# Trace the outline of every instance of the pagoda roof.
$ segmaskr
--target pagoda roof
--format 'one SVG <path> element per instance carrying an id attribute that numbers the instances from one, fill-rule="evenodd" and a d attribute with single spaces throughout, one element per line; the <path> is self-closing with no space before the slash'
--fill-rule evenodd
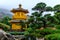
<path id="1" fill-rule="evenodd" d="M 20 20 L 12 20 L 9 22 L 20 22 Z"/>
<path id="2" fill-rule="evenodd" d="M 19 8 L 13 9 L 10 11 L 14 13 L 15 12 L 22 12 L 29 13 L 28 10 L 24 9 L 20 6 L 22 6 L 20 3 Z"/>
<path id="3" fill-rule="evenodd" d="M 9 22 L 14 23 L 16 22 L 17 23 L 21 22 L 21 20 L 12 20 Z M 22 21 L 23 21 L 23 20 L 22 19 Z"/>

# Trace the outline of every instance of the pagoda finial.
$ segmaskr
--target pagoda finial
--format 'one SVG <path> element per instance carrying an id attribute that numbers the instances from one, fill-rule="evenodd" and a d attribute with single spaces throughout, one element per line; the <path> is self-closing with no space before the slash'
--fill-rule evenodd
<path id="1" fill-rule="evenodd" d="M 19 4 L 19 8 L 22 8 L 22 6 L 23 5 Z"/>

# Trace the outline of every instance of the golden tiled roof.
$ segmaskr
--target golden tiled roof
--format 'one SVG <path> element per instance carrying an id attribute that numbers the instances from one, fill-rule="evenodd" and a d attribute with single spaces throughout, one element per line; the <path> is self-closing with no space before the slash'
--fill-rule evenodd
<path id="1" fill-rule="evenodd" d="M 13 9 L 10 11 L 14 13 L 15 12 L 23 12 L 28 13 L 28 10 L 22 8 L 22 5 L 20 3 L 19 8 L 15 9 Z"/>

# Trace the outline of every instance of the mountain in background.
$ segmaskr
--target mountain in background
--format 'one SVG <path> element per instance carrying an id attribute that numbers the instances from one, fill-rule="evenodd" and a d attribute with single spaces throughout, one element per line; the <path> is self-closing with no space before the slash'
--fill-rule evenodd
<path id="1" fill-rule="evenodd" d="M 6 16 L 9 16 L 11 18 L 12 17 L 12 13 L 8 10 L 6 9 L 0 8 L 0 18 L 2 18 Z"/>

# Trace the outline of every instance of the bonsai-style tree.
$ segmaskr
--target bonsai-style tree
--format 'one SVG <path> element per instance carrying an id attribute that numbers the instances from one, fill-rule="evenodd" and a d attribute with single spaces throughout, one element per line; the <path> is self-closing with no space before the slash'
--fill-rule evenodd
<path id="1" fill-rule="evenodd" d="M 46 28 L 46 27 L 53 27 L 59 23 L 59 20 L 53 15 L 52 17 L 51 14 L 45 14 L 44 16 L 42 16 L 44 11 L 45 12 L 45 11 L 48 12 L 48 11 L 53 11 L 54 12 L 54 9 L 52 7 L 49 6 L 46 6 L 46 4 L 42 2 L 41 3 L 37 3 L 35 7 L 32 8 L 32 10 L 34 10 L 35 12 L 32 13 L 31 16 L 29 16 L 29 18 L 27 19 L 27 22 L 26 22 L 28 28 L 26 28 L 25 33 L 24 35 L 26 35 L 33 38 L 34 37 L 35 38 L 35 37 L 41 37 L 41 35 L 40 35 L 40 31 L 39 31 L 41 27 Z M 23 24 L 23 23 L 22 24 Z M 38 30 L 37 29 L 38 29 Z M 36 30 L 37 30 L 37 31 Z M 44 32 L 43 32 L 44 33 Z M 37 35 L 37 36 L 36 36 Z M 32 39 L 33 40 L 33 39 Z M 35 39 L 34 39 L 35 40 Z"/>
<path id="2" fill-rule="evenodd" d="M 44 26 L 40 26 L 46 28 L 46 25 L 47 21 L 46 17 L 41 16 L 43 15 L 43 12 L 47 11 L 45 12 L 49 11 L 53 11 L 53 8 L 49 6 L 48 7 L 45 3 L 41 2 L 42 3 L 38 3 L 34 8 L 31 9 L 34 10 L 38 11 L 31 14 L 35 17 L 34 21 L 36 19 L 37 24 L 39 23 L 41 24 L 38 26 L 42 25 Z M 37 21 L 38 21 L 38 22 L 37 23 Z"/>
<path id="3" fill-rule="evenodd" d="M 40 32 L 40 28 L 42 27 L 46 28 L 46 21 L 47 19 L 46 18 L 42 16 L 42 13 L 46 11 L 49 11 L 53 8 L 49 7 L 46 7 L 46 4 L 41 2 L 42 3 L 35 4 L 37 5 L 33 8 L 31 9 L 36 11 L 34 13 L 33 12 L 31 16 L 29 16 L 29 17 L 26 23 L 27 23 L 27 25 L 28 29 L 27 27 L 24 33 L 24 35 L 26 35 L 31 38 L 31 40 L 33 40 L 33 39 L 36 40 L 36 37 L 41 37 Z M 49 8 L 51 9 L 48 9 Z"/>
<path id="4" fill-rule="evenodd" d="M 56 5 L 54 7 L 54 11 L 60 11 L 60 4 Z"/>

